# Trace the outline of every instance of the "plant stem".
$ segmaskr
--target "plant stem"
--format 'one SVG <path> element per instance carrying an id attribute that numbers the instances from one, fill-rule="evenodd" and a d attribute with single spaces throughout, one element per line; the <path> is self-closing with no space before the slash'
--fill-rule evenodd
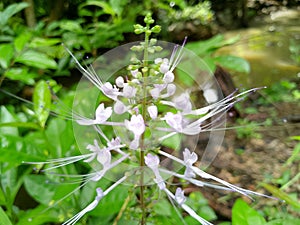
<path id="1" fill-rule="evenodd" d="M 145 148 L 144 141 L 145 137 L 143 132 L 141 139 L 140 148 L 141 146 L 140 157 L 141 176 L 140 179 L 140 201 L 142 213 L 141 221 L 141 225 L 145 225 L 146 223 L 146 208 L 144 196 L 145 187 L 144 182 L 144 177 L 145 157 Z M 148 62 L 148 54 L 149 36 L 151 35 L 149 35 L 146 30 L 145 35 L 144 55 L 143 64 L 143 69 L 147 68 L 143 72 L 143 90 L 142 111 L 142 116 L 144 121 L 146 121 L 146 117 L 147 97 L 147 93 L 146 88 L 147 84 L 146 80 L 148 75 L 148 68 L 147 70 Z M 147 23 L 147 30 L 149 30 L 149 26 Z"/>

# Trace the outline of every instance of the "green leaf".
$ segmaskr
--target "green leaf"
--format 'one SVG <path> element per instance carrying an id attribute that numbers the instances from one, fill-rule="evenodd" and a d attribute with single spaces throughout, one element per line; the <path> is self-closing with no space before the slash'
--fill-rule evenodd
<path id="1" fill-rule="evenodd" d="M 42 81 L 39 81 L 35 87 L 33 95 L 33 99 L 34 107 L 35 114 L 38 120 L 41 127 L 44 127 L 47 120 L 50 112 L 51 102 L 51 93 L 49 89 L 48 85 L 45 81 L 41 80 Z"/>
<path id="2" fill-rule="evenodd" d="M 1 106 L 0 109 L 0 124 L 3 123 L 5 123 L 16 122 L 16 121 L 13 114 L 4 106 Z M 1 127 L 0 125 L 0 134 L 5 134 L 9 135 L 18 136 L 18 129 L 15 127 Z"/>
<path id="3" fill-rule="evenodd" d="M 161 199 L 161 200 L 157 202 L 154 206 L 154 212 L 158 215 L 162 216 L 166 216 L 167 217 L 172 215 L 172 205 L 165 199 Z"/>
<path id="4" fill-rule="evenodd" d="M 299 225 L 300 223 L 300 219 L 292 218 L 294 219 L 283 218 L 285 219 L 279 219 L 268 222 L 266 225 Z"/>
<path id="5" fill-rule="evenodd" d="M 9 44 L 4 44 L 0 45 L 0 66 L 5 69 L 7 69 L 9 67 L 11 59 L 12 59 L 14 54 L 14 50 L 13 45 Z"/>
<path id="6" fill-rule="evenodd" d="M 26 51 L 20 55 L 14 60 L 17 62 L 22 63 L 28 66 L 30 66 L 42 69 L 55 69 L 57 68 L 57 64 L 56 61 L 47 56 L 46 54 L 31 50 L 27 50 L 29 51 Z"/>
<path id="7" fill-rule="evenodd" d="M 185 45 L 186 48 L 191 50 L 197 54 L 199 56 L 204 56 L 211 53 L 221 47 L 222 47 L 222 43 L 224 39 L 224 36 L 222 35 L 217 35 L 205 41 L 192 42 Z"/>
<path id="8" fill-rule="evenodd" d="M 12 225 L 12 222 L 11 222 L 6 214 L 2 208 L 1 206 L 0 208 L 0 225 Z"/>
<path id="9" fill-rule="evenodd" d="M 228 55 L 222 55 L 224 56 L 220 56 L 213 58 L 214 62 L 222 66 L 239 72 L 248 73 L 250 72 L 250 65 L 247 61 L 242 58 L 234 56 Z"/>
<path id="10" fill-rule="evenodd" d="M 29 41 L 30 40 L 32 35 L 31 33 L 27 31 L 28 32 L 24 32 L 17 36 L 14 41 L 14 45 L 17 52 L 19 52 L 23 50 L 25 46 Z"/>
<path id="11" fill-rule="evenodd" d="M 9 5 L 4 11 L 0 12 L 0 27 L 5 25 L 11 17 L 15 14 L 19 12 L 25 8 L 29 6 L 29 4 L 24 2 L 20 3 L 17 3 Z"/>
<path id="12" fill-rule="evenodd" d="M 247 203 L 240 199 L 237 199 L 235 203 L 232 210 L 232 225 L 265 225 L 266 223 L 265 219 L 256 211 L 250 207 Z"/>
<path id="13" fill-rule="evenodd" d="M 299 202 L 293 199 L 287 194 L 278 188 L 270 184 L 264 183 L 260 184 L 266 189 L 273 195 L 278 198 L 285 201 L 287 203 L 295 207 L 296 208 L 300 209 L 300 205 Z"/>
<path id="14" fill-rule="evenodd" d="M 15 225 L 36 225 L 55 224 L 61 224 L 61 216 L 55 208 L 49 208 L 48 206 L 40 205 L 35 208 L 31 210 L 27 210 L 26 213 L 21 214 L 19 218 L 18 219 L 18 223 Z"/>
<path id="15" fill-rule="evenodd" d="M 103 2 L 92 0 L 93 1 L 89 1 L 82 5 L 81 7 L 88 6 L 97 6 L 103 9 L 103 12 L 110 15 L 114 16 L 115 15 L 115 11 L 114 10 L 107 2 Z"/>
<path id="16" fill-rule="evenodd" d="M 34 48 L 50 46 L 56 45 L 62 42 L 61 41 L 61 40 L 57 38 L 43 38 L 37 37 L 33 39 L 29 45 L 29 47 Z"/>
<path id="17" fill-rule="evenodd" d="M 60 119 L 54 119 L 52 120 L 51 120 L 46 130 L 46 135 L 48 142 L 48 147 L 51 152 L 52 157 L 61 157 L 65 155 L 65 153 L 71 149 L 71 147 L 75 141 L 71 123 Z"/>
<path id="18" fill-rule="evenodd" d="M 26 84 L 30 85 L 34 85 L 35 81 L 34 78 L 38 77 L 39 75 L 36 73 L 32 73 L 28 72 L 28 68 L 24 67 L 20 67 L 18 68 L 13 68 L 9 69 L 5 72 L 5 76 L 10 79 L 13 80 L 21 81 L 25 83 Z"/>
<path id="19" fill-rule="evenodd" d="M 29 175 L 25 177 L 24 182 L 25 187 L 29 195 L 35 199 L 38 202 L 45 205 L 49 204 L 49 203 L 52 199 L 55 193 L 55 184 L 52 184 L 51 182 L 46 176 L 42 175 Z"/>
<path id="20" fill-rule="evenodd" d="M 64 30 L 70 31 L 75 33 L 79 33 L 83 32 L 83 30 L 79 22 L 70 20 L 65 20 L 60 23 L 60 28 Z"/>
<path id="21" fill-rule="evenodd" d="M 181 134 L 176 134 L 166 139 L 162 142 L 162 145 L 168 147 L 172 149 L 177 149 L 181 146 L 180 145 L 182 138 Z"/>

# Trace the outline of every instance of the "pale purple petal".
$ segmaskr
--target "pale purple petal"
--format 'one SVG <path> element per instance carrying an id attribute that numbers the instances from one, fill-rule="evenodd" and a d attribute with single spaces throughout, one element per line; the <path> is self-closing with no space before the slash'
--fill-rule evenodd
<path id="1" fill-rule="evenodd" d="M 158 114 L 158 110 L 156 106 L 154 105 L 150 106 L 147 108 L 149 114 L 151 118 L 152 119 L 156 119 Z"/>

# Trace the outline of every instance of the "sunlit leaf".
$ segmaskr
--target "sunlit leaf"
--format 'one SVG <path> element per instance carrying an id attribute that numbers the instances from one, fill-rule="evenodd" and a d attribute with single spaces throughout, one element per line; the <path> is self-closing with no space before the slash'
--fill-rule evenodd
<path id="1" fill-rule="evenodd" d="M 47 56 L 46 54 L 31 50 L 27 50 L 29 51 L 26 51 L 20 55 L 14 60 L 17 62 L 22 63 L 28 66 L 30 66 L 42 69 L 55 69 L 57 68 L 57 64 L 55 60 Z"/>
<path id="2" fill-rule="evenodd" d="M 60 224 L 61 220 L 60 215 L 56 209 L 54 208 L 48 208 L 48 206 L 40 205 L 35 208 L 30 210 L 27 210 L 26 213 L 21 214 L 19 218 L 18 223 L 15 225 L 39 225 L 50 224 L 50 222 L 55 222 L 55 224 Z"/>
<path id="3" fill-rule="evenodd" d="M 3 225 L 12 225 L 12 224 L 8 217 L 2 208 L 1 206 L 0 208 L 0 224 Z"/>
<path id="4" fill-rule="evenodd" d="M 0 12 L 0 26 L 4 26 L 7 22 L 9 18 L 10 18 L 15 14 L 19 12 L 25 8 L 29 6 L 29 4 L 24 2 L 20 3 L 17 3 L 9 5 L 4 11 Z"/>
<path id="5" fill-rule="evenodd" d="M 39 122 L 41 127 L 44 127 L 47 120 L 50 112 L 51 100 L 51 93 L 49 89 L 48 85 L 45 81 L 41 80 L 42 81 L 39 81 L 35 87 L 33 95 L 34 110 L 37 118 Z"/>
<path id="6" fill-rule="evenodd" d="M 16 51 L 20 52 L 25 46 L 29 41 L 31 38 L 32 34 L 29 32 L 24 32 L 22 33 L 15 38 L 14 43 L 14 44 Z"/>
<path id="7" fill-rule="evenodd" d="M 223 67 L 234 70 L 239 72 L 248 73 L 250 72 L 250 65 L 246 60 L 239 57 L 228 55 L 222 55 L 224 56 L 220 56 L 213 58 L 214 62 L 218 64 Z"/>
<path id="8" fill-rule="evenodd" d="M 5 69 L 7 69 L 9 67 L 11 60 L 13 57 L 14 53 L 14 49 L 12 45 L 10 44 L 4 44 L 0 45 L 0 66 Z"/>
<path id="9" fill-rule="evenodd" d="M 232 225 L 265 225 L 266 223 L 265 219 L 255 210 L 250 207 L 247 203 L 240 199 L 237 199 L 235 203 L 232 210 Z"/>
<path id="10" fill-rule="evenodd" d="M 28 71 L 28 68 L 24 67 L 20 67 L 18 68 L 13 68 L 9 69 L 5 72 L 5 76 L 10 79 L 24 82 L 24 83 L 29 85 L 33 85 L 35 82 L 34 78 L 38 77 L 39 76 L 37 73 L 33 73 Z"/>
<path id="11" fill-rule="evenodd" d="M 14 117 L 10 111 L 4 106 L 1 106 L 0 109 L 0 123 L 5 123 L 16 122 L 15 118 Z M 1 127 L 0 125 L 0 133 L 7 134 L 8 136 L 8 134 L 16 136 L 18 136 L 18 128 L 14 127 L 7 127 L 5 126 Z"/>

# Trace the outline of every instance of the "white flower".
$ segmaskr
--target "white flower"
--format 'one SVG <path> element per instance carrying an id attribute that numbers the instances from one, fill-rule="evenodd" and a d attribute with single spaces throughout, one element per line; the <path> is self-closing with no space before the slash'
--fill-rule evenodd
<path id="1" fill-rule="evenodd" d="M 118 87 L 122 88 L 124 85 L 124 78 L 120 76 L 116 78 L 115 82 Z"/>
<path id="2" fill-rule="evenodd" d="M 111 83 L 107 82 L 103 84 L 102 89 L 103 94 L 104 94 L 108 97 L 114 100 L 118 99 L 117 98 L 120 94 L 119 90 L 114 84 L 114 87 Z"/>
<path id="3" fill-rule="evenodd" d="M 153 99 L 158 99 L 160 94 L 160 90 L 158 88 L 154 88 L 150 90 L 150 95 L 151 95 Z"/>
<path id="4" fill-rule="evenodd" d="M 191 153 L 189 150 L 190 149 L 185 148 L 184 152 L 183 153 L 183 157 L 184 163 L 186 167 L 186 169 L 184 175 L 187 177 L 191 178 L 196 176 L 192 168 L 193 164 L 197 161 L 198 157 L 196 153 L 194 152 Z"/>
<path id="5" fill-rule="evenodd" d="M 130 121 L 126 120 L 125 119 L 125 124 L 126 128 L 134 133 L 134 140 L 131 142 L 130 147 L 131 148 L 134 150 L 138 148 L 139 144 L 139 140 L 142 134 L 144 133 L 145 129 L 145 124 L 142 115 L 138 114 L 140 115 L 132 115 L 131 119 Z"/>
<path id="6" fill-rule="evenodd" d="M 184 196 L 184 192 L 181 188 L 177 188 L 175 194 L 175 199 L 178 204 L 181 205 L 186 201 L 186 197 Z"/>
<path id="7" fill-rule="evenodd" d="M 160 161 L 158 156 L 156 155 L 155 155 L 148 153 L 145 157 L 145 163 L 147 166 L 153 170 L 157 169 Z"/>
<path id="8" fill-rule="evenodd" d="M 125 113 L 128 109 L 123 102 L 122 102 L 118 100 L 116 100 L 114 106 L 114 112 L 117 114 L 121 114 Z"/>
<path id="9" fill-rule="evenodd" d="M 131 98 L 135 96 L 137 89 L 126 83 L 125 85 L 124 83 L 123 92 L 123 96 L 127 98 Z"/>
<path id="10" fill-rule="evenodd" d="M 158 114 L 158 110 L 156 106 L 154 105 L 150 106 L 147 108 L 147 110 L 149 114 L 151 119 L 156 119 Z"/>
<path id="11" fill-rule="evenodd" d="M 207 89 L 203 91 L 203 92 L 204 97 L 208 103 L 214 103 L 218 101 L 218 95 L 216 90 L 212 89 Z"/>
<path id="12" fill-rule="evenodd" d="M 173 72 L 169 71 L 165 73 L 163 79 L 164 83 L 172 83 L 174 80 L 174 76 Z"/>
<path id="13" fill-rule="evenodd" d="M 179 113 L 175 114 L 171 112 L 167 112 L 163 119 L 167 121 L 165 122 L 176 131 L 180 133 L 183 131 L 184 120 L 183 116 Z"/>
<path id="14" fill-rule="evenodd" d="M 179 96 L 175 97 L 173 101 L 176 108 L 176 109 L 181 110 L 184 112 L 190 112 L 192 109 L 192 105 L 190 101 L 190 97 L 188 93 L 183 93 Z"/>
<path id="15" fill-rule="evenodd" d="M 124 176 L 104 191 L 103 192 L 101 188 L 97 188 L 96 190 L 97 194 L 94 201 L 92 202 L 85 208 L 77 214 L 62 224 L 63 225 L 73 225 L 77 223 L 87 212 L 91 211 L 96 208 L 96 207 L 99 203 L 101 199 L 105 196 L 116 187 L 127 179 L 127 178 L 128 177 Z"/>
<path id="16" fill-rule="evenodd" d="M 78 220 L 79 220 L 88 212 L 93 210 L 98 204 L 102 198 L 103 198 L 104 194 L 101 188 L 97 188 L 96 190 L 97 194 L 94 201 L 91 203 L 85 208 L 77 214 L 70 219 L 63 223 L 62 225 L 72 225 L 76 224 Z"/>
<path id="17" fill-rule="evenodd" d="M 137 78 L 138 72 L 139 72 L 137 68 L 136 70 L 132 70 L 130 71 L 132 76 L 136 78 Z"/>
<path id="18" fill-rule="evenodd" d="M 166 187 L 165 183 L 159 172 L 158 166 L 160 161 L 158 156 L 157 155 L 153 155 L 149 153 L 145 156 L 145 163 L 153 172 L 155 176 L 155 178 L 154 180 L 157 184 L 160 190 L 164 190 Z"/>
<path id="19" fill-rule="evenodd" d="M 167 89 L 167 91 L 168 97 L 174 95 L 176 91 L 176 85 L 172 84 L 168 84 Z"/>
<path id="20" fill-rule="evenodd" d="M 102 103 L 97 107 L 95 115 L 96 118 L 94 120 L 90 119 L 83 118 L 83 117 L 77 120 L 77 123 L 81 125 L 89 125 L 100 124 L 104 124 L 108 119 L 111 116 L 112 112 L 112 108 L 110 107 L 105 108 L 103 103 Z"/>
<path id="21" fill-rule="evenodd" d="M 164 74 L 168 72 L 169 70 L 170 65 L 169 64 L 169 60 L 166 58 L 165 58 L 161 60 L 163 61 L 162 62 L 160 66 L 160 72 Z"/>

